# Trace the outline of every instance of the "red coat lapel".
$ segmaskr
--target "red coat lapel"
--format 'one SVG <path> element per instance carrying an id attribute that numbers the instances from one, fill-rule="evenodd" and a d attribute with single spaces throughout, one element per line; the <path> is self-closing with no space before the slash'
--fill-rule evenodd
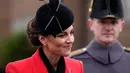
<path id="1" fill-rule="evenodd" d="M 48 73 L 48 72 L 44 64 L 44 63 L 40 57 L 39 52 L 39 50 L 38 50 L 32 55 L 33 63 L 33 67 L 34 73 L 42 73 L 40 72 L 44 73 Z"/>

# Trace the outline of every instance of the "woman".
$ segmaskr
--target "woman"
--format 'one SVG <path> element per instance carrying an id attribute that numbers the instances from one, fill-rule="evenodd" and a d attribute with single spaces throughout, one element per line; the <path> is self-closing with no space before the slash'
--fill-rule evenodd
<path id="1" fill-rule="evenodd" d="M 21 60 L 9 63 L 6 67 L 6 73 L 83 73 L 83 67 L 81 62 L 80 61 L 68 58 L 67 56 L 69 56 L 71 52 L 72 45 L 74 41 L 74 30 L 72 24 L 74 19 L 73 14 L 67 7 L 59 3 L 61 2 L 57 0 L 51 0 L 50 3 L 44 5 L 39 8 L 34 19 L 29 22 L 27 29 L 28 36 L 31 43 L 35 46 L 40 46 L 36 52 L 30 57 L 26 59 Z"/>

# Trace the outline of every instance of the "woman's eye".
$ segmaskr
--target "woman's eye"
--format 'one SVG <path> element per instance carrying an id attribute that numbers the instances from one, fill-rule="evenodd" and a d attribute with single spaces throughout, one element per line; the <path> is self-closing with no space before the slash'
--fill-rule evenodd
<path id="1" fill-rule="evenodd" d="M 74 31 L 71 31 L 71 34 L 74 34 Z"/>
<path id="2" fill-rule="evenodd" d="M 66 35 L 63 33 L 59 34 L 58 33 L 57 37 L 64 37 Z"/>

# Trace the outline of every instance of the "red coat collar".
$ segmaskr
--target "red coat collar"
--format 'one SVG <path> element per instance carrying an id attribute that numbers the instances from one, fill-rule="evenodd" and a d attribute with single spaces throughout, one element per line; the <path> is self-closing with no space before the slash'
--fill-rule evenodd
<path id="1" fill-rule="evenodd" d="M 34 67 L 33 71 L 34 69 L 34 73 L 42 73 L 40 72 L 47 73 L 48 72 L 44 64 L 44 63 L 40 57 L 39 52 L 39 48 L 32 56 L 33 62 L 33 67 L 34 65 L 33 69 Z"/>
<path id="2" fill-rule="evenodd" d="M 44 73 L 48 73 L 48 72 L 44 64 L 44 63 L 40 57 L 39 53 L 39 49 L 32 55 L 31 59 L 32 57 L 33 69 L 34 71 L 32 72 L 37 73 L 42 73 L 40 72 Z M 73 73 L 72 70 L 75 72 L 78 72 L 76 71 L 75 70 L 75 66 L 73 65 L 78 65 L 76 64 L 80 62 L 79 61 L 71 59 L 67 57 L 65 57 L 65 62 L 66 66 L 65 73 Z"/>

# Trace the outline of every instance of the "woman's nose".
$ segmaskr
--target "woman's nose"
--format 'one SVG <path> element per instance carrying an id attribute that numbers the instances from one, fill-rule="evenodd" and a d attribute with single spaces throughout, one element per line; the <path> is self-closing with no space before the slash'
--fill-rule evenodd
<path id="1" fill-rule="evenodd" d="M 67 43 L 73 43 L 74 41 L 74 35 L 69 35 L 67 39 Z"/>

